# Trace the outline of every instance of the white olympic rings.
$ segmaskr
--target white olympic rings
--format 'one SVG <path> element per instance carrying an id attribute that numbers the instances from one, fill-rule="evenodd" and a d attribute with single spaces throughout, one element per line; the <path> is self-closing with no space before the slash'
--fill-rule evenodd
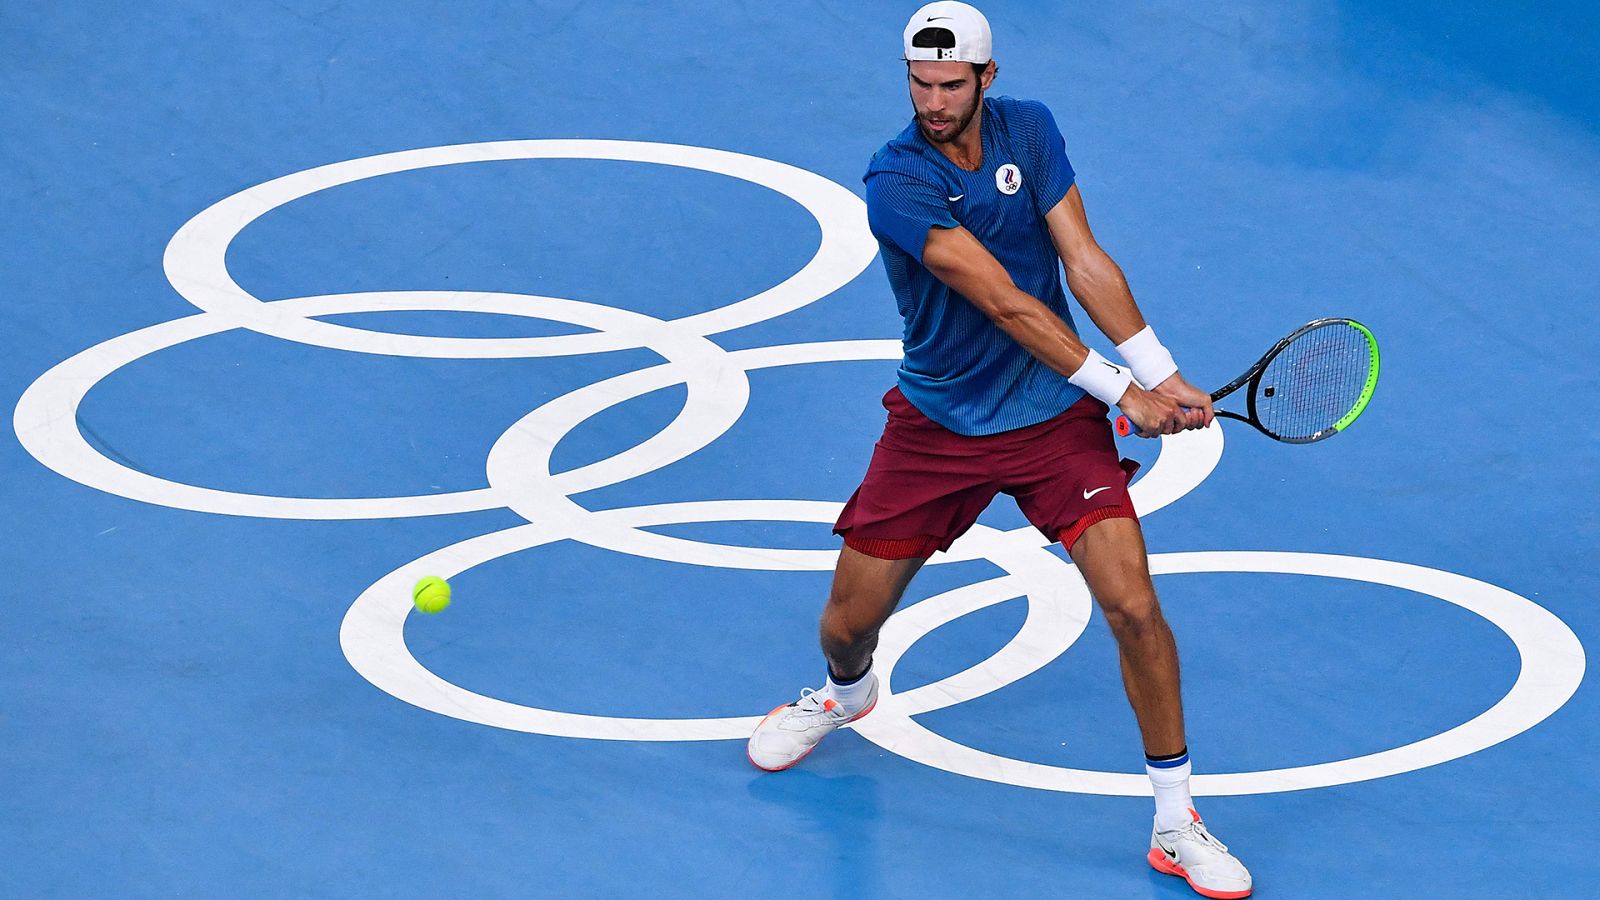
<path id="1" fill-rule="evenodd" d="M 84 485 L 143 502 L 196 511 L 286 519 L 346 519 L 421 516 L 510 507 L 531 523 L 471 538 L 401 566 L 374 583 L 353 602 L 340 627 L 340 643 L 353 668 L 379 688 L 416 706 L 459 719 L 533 733 L 597 739 L 669 741 L 745 738 L 759 717 L 664 719 L 599 716 L 533 708 L 487 697 L 446 682 L 416 662 L 403 641 L 411 581 L 424 573 L 448 577 L 516 552 L 571 540 L 627 554 L 695 565 L 777 571 L 830 570 L 837 551 L 731 546 L 653 533 L 649 526 L 720 521 L 832 522 L 837 502 L 782 500 L 710 500 L 589 511 L 572 496 L 654 472 L 710 446 L 741 417 L 749 398 L 748 371 L 775 366 L 899 358 L 898 341 L 864 340 L 769 346 L 726 352 L 707 337 L 780 316 L 829 295 L 864 270 L 877 251 L 857 196 L 819 175 L 782 163 L 713 149 L 643 142 L 571 140 L 493 142 L 418 149 L 335 163 L 277 178 L 219 201 L 178 229 L 163 260 L 172 286 L 204 312 L 124 334 L 73 356 L 36 379 L 17 404 L 13 424 L 24 447 L 43 464 Z M 503 293 L 396 291 L 318 296 L 263 302 L 235 283 L 224 262 L 228 246 L 249 223 L 295 199 L 351 182 L 403 171 L 483 161 L 543 158 L 616 160 L 692 168 L 751 181 L 794 199 L 815 217 L 823 233 L 817 253 L 799 272 L 751 298 L 674 320 L 578 300 Z M 487 453 L 485 489 L 406 497 L 304 498 L 246 494 L 183 484 L 129 468 L 97 452 L 77 431 L 76 410 L 93 386 L 130 363 L 168 347 L 238 328 L 329 349 L 420 358 L 496 358 L 560 356 L 630 348 L 648 348 L 667 361 L 600 381 L 545 403 L 508 429 Z M 976 528 L 933 563 L 986 558 L 1007 574 L 923 600 L 897 613 L 885 627 L 876 659 L 883 685 L 878 711 L 853 727 L 866 738 L 910 759 L 967 776 L 1049 790 L 1121 795 L 1148 794 L 1145 776 L 1040 765 L 989 754 L 938 736 L 912 718 L 998 690 L 1047 664 L 1069 648 L 1089 621 L 1090 597 L 1073 567 L 1047 550 L 1037 531 Z M 1298 553 L 1206 552 L 1152 555 L 1152 572 L 1279 572 L 1358 580 L 1405 588 L 1455 603 L 1493 622 L 1517 644 L 1523 668 L 1509 692 L 1488 711 L 1446 732 L 1408 745 L 1347 760 L 1277 770 L 1195 776 L 1196 794 L 1250 794 L 1350 783 L 1438 764 L 1496 744 L 1542 721 L 1570 698 L 1585 671 L 1583 647 L 1562 621 L 1527 598 L 1463 576 L 1396 562 Z M 986 606 L 1021 596 L 1029 602 L 1023 626 L 998 652 L 964 671 L 900 694 L 893 690 L 893 668 L 911 645 L 941 625 Z M 551 473 L 551 452 L 577 425 L 618 404 L 680 383 L 688 389 L 683 408 L 666 428 L 615 455 L 566 472 Z M 371 331 L 316 319 L 331 314 L 404 309 L 494 313 L 552 320 L 592 329 L 581 334 L 503 339 L 432 337 Z M 1212 429 L 1163 439 L 1157 463 L 1131 489 L 1143 516 L 1172 503 L 1202 482 L 1221 459 L 1222 431 Z"/>

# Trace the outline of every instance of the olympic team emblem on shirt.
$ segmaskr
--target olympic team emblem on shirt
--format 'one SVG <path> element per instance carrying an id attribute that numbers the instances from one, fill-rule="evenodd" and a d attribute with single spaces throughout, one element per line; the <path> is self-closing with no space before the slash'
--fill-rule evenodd
<path id="1" fill-rule="evenodd" d="M 1020 188 L 1022 183 L 1020 169 L 1015 164 L 1005 164 L 997 169 L 995 177 L 997 187 L 1003 194 L 1014 195 Z"/>

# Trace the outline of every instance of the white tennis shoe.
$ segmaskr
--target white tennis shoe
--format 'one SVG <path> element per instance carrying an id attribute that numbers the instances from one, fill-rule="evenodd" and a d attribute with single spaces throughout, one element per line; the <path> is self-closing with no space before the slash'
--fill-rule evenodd
<path id="1" fill-rule="evenodd" d="M 1170 831 L 1153 831 L 1147 860 L 1152 867 L 1163 873 L 1183 877 L 1195 891 L 1205 897 L 1226 900 L 1248 897 L 1252 891 L 1252 879 L 1248 871 L 1228 850 L 1226 846 L 1209 834 L 1197 812 L 1191 809 L 1192 822 L 1179 829 Z"/>
<path id="2" fill-rule="evenodd" d="M 869 692 L 862 707 L 856 711 L 847 710 L 824 690 L 802 689 L 800 700 L 777 708 L 767 715 L 757 727 L 748 742 L 747 756 L 754 765 L 766 771 L 779 771 L 791 767 L 808 755 L 825 736 L 841 726 L 862 718 L 874 709 L 878 696 L 878 684 L 875 674 L 865 676 L 871 679 Z"/>

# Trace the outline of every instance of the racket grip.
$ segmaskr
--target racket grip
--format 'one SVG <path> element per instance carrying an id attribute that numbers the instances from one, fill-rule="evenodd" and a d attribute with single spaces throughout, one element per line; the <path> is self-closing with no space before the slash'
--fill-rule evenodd
<path id="1" fill-rule="evenodd" d="M 1134 436 L 1137 432 L 1137 428 L 1126 415 L 1119 414 L 1115 421 L 1114 427 L 1117 435 L 1123 437 Z M 1180 407 L 1186 412 L 1190 410 L 1190 407 Z"/>

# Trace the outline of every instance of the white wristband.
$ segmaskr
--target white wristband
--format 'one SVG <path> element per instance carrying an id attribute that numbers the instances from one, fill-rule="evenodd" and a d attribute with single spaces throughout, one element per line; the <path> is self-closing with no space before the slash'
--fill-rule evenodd
<path id="1" fill-rule="evenodd" d="M 1117 345 L 1116 349 L 1132 371 L 1134 377 L 1144 388 L 1153 389 L 1177 372 L 1178 368 L 1170 352 L 1160 343 L 1151 327 L 1147 325 L 1143 330 Z"/>
<path id="2" fill-rule="evenodd" d="M 1070 382 L 1086 391 L 1109 406 L 1116 406 L 1134 378 L 1127 369 L 1114 365 L 1093 349 L 1089 347 L 1087 358 L 1081 367 L 1068 378 Z"/>

